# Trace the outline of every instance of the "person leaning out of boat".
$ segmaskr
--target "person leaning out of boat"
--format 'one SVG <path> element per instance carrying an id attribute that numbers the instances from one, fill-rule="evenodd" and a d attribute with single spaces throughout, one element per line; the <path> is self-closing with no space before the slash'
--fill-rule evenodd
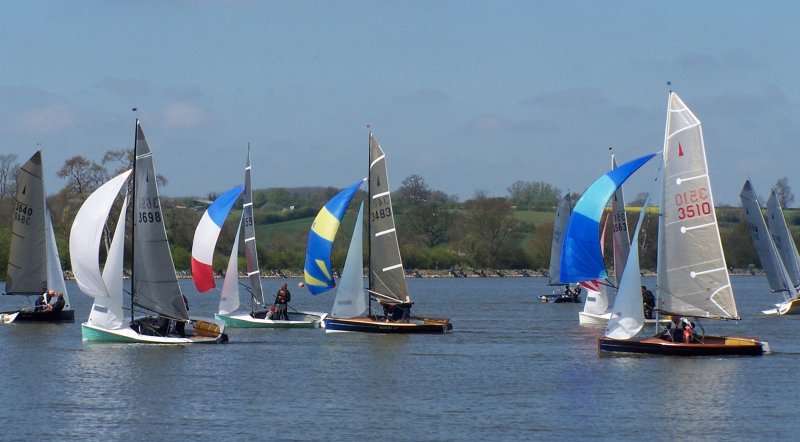
<path id="1" fill-rule="evenodd" d="M 181 337 L 186 337 L 185 330 L 185 326 L 186 322 L 184 321 L 177 321 L 176 319 L 175 326 L 175 332 Z M 187 313 L 189 309 L 189 305 L 188 300 L 185 295 L 182 295 L 183 299 L 187 311 Z"/>
<path id="2" fill-rule="evenodd" d="M 45 292 L 40 296 L 38 296 L 34 305 L 34 311 L 44 311 L 46 307 L 50 304 L 51 300 L 55 297 L 56 293 L 54 290 L 49 290 Z"/>
<path id="3" fill-rule="evenodd" d="M 56 295 L 55 292 L 51 290 L 50 292 L 53 292 L 53 296 L 56 297 L 56 301 L 52 304 L 48 304 L 44 305 L 43 311 L 48 312 L 56 313 L 61 312 L 64 308 L 66 303 L 65 301 L 63 292 L 58 292 Z"/>
<path id="4" fill-rule="evenodd" d="M 653 319 L 653 312 L 655 308 L 655 298 L 652 292 L 646 288 L 643 284 L 641 287 L 641 291 L 643 302 L 644 315 L 645 319 Z"/>
<path id="5" fill-rule="evenodd" d="M 274 304 L 276 307 L 275 319 L 279 320 L 284 319 L 288 321 L 289 320 L 287 308 L 288 308 L 288 304 L 291 300 L 291 296 L 290 292 L 286 283 L 282 283 L 278 292 L 277 292 Z"/>
<path id="6" fill-rule="evenodd" d="M 409 322 L 410 316 L 410 310 L 413 305 L 413 300 L 408 302 L 398 304 L 382 302 L 380 303 L 383 308 L 384 313 L 384 317 L 387 322 Z"/>

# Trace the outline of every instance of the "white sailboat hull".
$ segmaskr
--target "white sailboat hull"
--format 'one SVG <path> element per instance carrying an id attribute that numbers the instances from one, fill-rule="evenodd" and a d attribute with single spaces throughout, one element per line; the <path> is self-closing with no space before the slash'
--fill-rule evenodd
<path id="1" fill-rule="evenodd" d="M 763 314 L 768 315 L 791 315 L 800 314 L 800 299 L 793 299 L 784 302 L 775 304 L 776 308 L 762 311 Z"/>
<path id="2" fill-rule="evenodd" d="M 612 313 L 608 312 L 601 314 L 595 314 L 583 312 L 579 312 L 579 323 L 581 326 L 592 327 L 606 327 Z M 666 324 L 671 321 L 667 319 L 644 319 L 644 326 L 654 326 L 657 324 Z"/>
<path id="3" fill-rule="evenodd" d="M 221 321 L 209 318 L 204 318 L 192 317 L 186 331 L 187 337 L 181 337 L 176 335 L 162 336 L 144 335 L 137 332 L 129 327 L 124 327 L 117 329 L 110 329 L 101 327 L 87 323 L 82 323 L 82 337 L 83 341 L 102 342 L 133 343 L 174 345 L 177 344 L 182 345 L 204 343 L 220 343 L 227 342 L 227 335 L 223 334 L 225 323 Z M 212 324 L 218 327 L 218 333 L 205 333 L 213 336 L 206 336 L 202 334 L 200 328 L 192 330 L 191 326 L 199 324 Z"/>
<path id="4" fill-rule="evenodd" d="M 289 316 L 290 320 L 276 320 L 252 317 L 249 313 L 241 312 L 226 315 L 220 314 L 215 315 L 216 320 L 224 321 L 229 328 L 316 328 L 321 327 L 322 322 L 329 313 L 317 312 L 289 312 Z"/>

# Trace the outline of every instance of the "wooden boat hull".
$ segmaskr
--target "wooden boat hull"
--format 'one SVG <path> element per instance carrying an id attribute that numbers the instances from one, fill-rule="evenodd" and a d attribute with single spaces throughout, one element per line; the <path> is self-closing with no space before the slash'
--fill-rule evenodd
<path id="1" fill-rule="evenodd" d="M 579 323 L 581 326 L 592 327 L 603 327 L 607 326 L 611 313 L 598 314 L 594 314 L 583 312 L 579 312 Z M 667 324 L 671 322 L 669 319 L 661 319 L 657 320 L 653 319 L 645 319 L 645 326 L 653 326 L 657 324 Z"/>
<path id="2" fill-rule="evenodd" d="M 63 310 L 59 312 L 39 312 L 31 310 L 21 310 L 14 312 L 6 312 L 0 313 L 0 323 L 58 323 L 74 323 L 74 310 Z"/>
<path id="3" fill-rule="evenodd" d="M 141 334 L 130 327 L 125 327 L 118 329 L 106 329 L 87 323 L 81 325 L 83 341 L 101 342 L 175 345 L 198 344 L 211 344 L 224 343 L 228 341 L 227 335 L 223 332 L 225 324 L 217 321 L 191 318 L 191 328 L 187 327 L 187 337 L 180 337 L 176 335 L 162 336 L 147 335 Z"/>
<path id="4" fill-rule="evenodd" d="M 768 343 L 752 337 L 731 336 L 727 337 L 706 336 L 703 343 L 693 343 L 687 344 L 667 341 L 656 337 L 642 338 L 635 338 L 627 340 L 620 340 L 603 337 L 598 339 L 597 349 L 599 353 L 634 353 L 677 356 L 713 356 L 744 355 L 757 356 L 770 352 Z"/>
<path id="5" fill-rule="evenodd" d="M 400 322 L 387 322 L 380 320 L 375 320 L 367 317 L 351 318 L 333 318 L 329 317 L 324 319 L 324 326 L 327 332 L 353 332 L 387 334 L 443 334 L 452 330 L 452 325 L 448 318 L 426 318 L 416 319 L 406 323 Z"/>
<path id="6" fill-rule="evenodd" d="M 234 313 L 229 315 L 215 314 L 215 318 L 225 322 L 226 326 L 230 328 L 316 328 L 321 327 L 322 320 L 327 317 L 327 313 L 317 312 L 289 312 L 289 320 L 275 320 L 260 318 L 254 318 L 248 313 Z"/>
<path id="7" fill-rule="evenodd" d="M 793 299 L 775 305 L 776 308 L 762 311 L 763 314 L 770 315 L 791 315 L 800 314 L 800 299 Z"/>

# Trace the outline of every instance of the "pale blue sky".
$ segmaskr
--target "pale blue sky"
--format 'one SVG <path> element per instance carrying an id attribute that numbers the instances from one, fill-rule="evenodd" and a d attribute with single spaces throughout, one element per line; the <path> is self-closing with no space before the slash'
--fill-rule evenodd
<path id="1" fill-rule="evenodd" d="M 467 199 L 478 189 L 500 196 L 514 180 L 544 181 L 580 192 L 608 168 L 607 146 L 614 146 L 622 162 L 662 147 L 667 97 L 667 79 L 703 123 L 716 202 L 738 204 L 738 194 L 748 174 L 762 196 L 783 175 L 800 194 L 800 179 L 795 179 L 800 135 L 798 2 L 502 1 L 326 1 L 168 0 L 154 1 L 0 1 L 0 153 L 16 153 L 24 161 L 42 142 L 50 194 L 63 185 L 54 175 L 65 159 L 80 153 L 97 161 L 105 150 L 132 147 L 135 105 L 155 156 L 157 170 L 170 180 L 163 195 L 203 195 L 239 184 L 248 141 L 252 144 L 255 187 L 346 186 L 367 173 L 367 122 L 386 152 L 393 188 L 412 172 L 423 176 L 432 187 Z M 656 172 L 650 165 L 625 190 L 630 196 L 651 189 L 645 176 Z"/>

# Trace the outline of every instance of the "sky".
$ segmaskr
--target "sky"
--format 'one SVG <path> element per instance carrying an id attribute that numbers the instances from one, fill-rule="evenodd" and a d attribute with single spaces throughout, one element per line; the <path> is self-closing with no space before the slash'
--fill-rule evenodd
<path id="1" fill-rule="evenodd" d="M 782 176 L 800 194 L 800 180 L 795 179 L 800 137 L 800 39 L 796 30 L 800 2 L 690 1 L 289 1 L 208 0 L 2 1 L 0 20 L 0 154 L 17 154 L 22 163 L 39 147 L 43 149 L 48 193 L 56 193 L 65 183 L 55 175 L 65 160 L 78 154 L 99 162 L 105 150 L 132 149 L 135 118 L 139 118 L 154 154 L 157 172 L 169 178 L 162 195 L 202 197 L 241 184 L 248 142 L 252 150 L 254 187 L 346 186 L 367 174 L 368 130 L 372 130 L 385 151 L 392 189 L 413 173 L 422 176 L 430 187 L 466 200 L 479 191 L 503 197 L 514 180 L 543 181 L 579 193 L 609 168 L 608 148 L 612 146 L 621 162 L 662 149 L 668 89 L 676 91 L 702 122 L 715 203 L 738 205 L 741 186 L 748 176 L 761 196 Z M 657 164 L 643 167 L 625 187 L 627 196 L 652 191 Z"/>

